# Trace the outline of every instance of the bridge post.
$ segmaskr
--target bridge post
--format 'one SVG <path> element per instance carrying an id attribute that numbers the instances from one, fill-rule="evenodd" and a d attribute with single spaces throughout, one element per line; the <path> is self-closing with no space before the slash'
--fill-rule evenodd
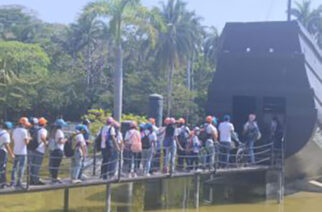
<path id="1" fill-rule="evenodd" d="M 195 208 L 199 208 L 199 201 L 200 185 L 200 175 L 198 174 L 197 173 L 194 177 L 194 206 Z"/>
<path id="2" fill-rule="evenodd" d="M 111 212 L 111 184 L 108 183 L 106 186 L 106 206 L 105 211 L 107 212 Z"/>
<path id="3" fill-rule="evenodd" d="M 96 174 L 96 167 L 97 153 L 96 144 L 94 141 L 93 148 L 94 146 L 93 151 L 93 173 L 92 173 L 94 177 Z"/>
<path id="4" fill-rule="evenodd" d="M 276 199 L 277 203 L 279 204 L 282 202 L 284 194 L 284 185 L 283 172 L 280 170 L 268 170 L 266 174 L 266 199 L 268 200 L 272 200 Z"/>
<path id="5" fill-rule="evenodd" d="M 69 211 L 69 188 L 66 187 L 64 190 L 64 210 L 62 211 L 67 212 Z"/>
<path id="6" fill-rule="evenodd" d="M 118 178 L 119 183 L 121 179 L 122 167 L 122 152 L 121 150 L 118 154 L 118 177 L 117 175 Z"/>

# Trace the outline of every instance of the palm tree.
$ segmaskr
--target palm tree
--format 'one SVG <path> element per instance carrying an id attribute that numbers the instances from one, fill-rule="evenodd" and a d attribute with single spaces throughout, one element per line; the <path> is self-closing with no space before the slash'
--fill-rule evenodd
<path id="1" fill-rule="evenodd" d="M 164 67 L 168 70 L 167 75 L 167 113 L 168 117 L 171 113 L 172 101 L 172 85 L 173 75 L 176 68 L 179 64 L 186 60 L 190 60 L 193 52 L 196 48 L 201 30 L 200 19 L 192 12 L 187 11 L 186 7 L 186 3 L 180 0 L 168 0 L 167 4 L 163 3 L 161 5 L 161 9 L 156 9 L 162 18 L 167 29 L 160 33 L 159 34 L 157 45 L 157 57 Z"/>
<path id="2" fill-rule="evenodd" d="M 311 34 L 315 35 L 318 31 L 319 27 L 318 29 L 319 21 L 320 23 L 322 18 L 321 13 L 321 8 L 317 9 L 311 9 L 311 0 L 303 0 L 303 2 L 302 3 L 296 2 L 295 3 L 296 8 L 291 9 L 291 13 Z"/>
<path id="3" fill-rule="evenodd" d="M 217 56 L 217 52 L 219 40 L 219 34 L 216 28 L 215 27 L 211 27 L 209 28 L 208 28 L 206 33 L 203 45 L 203 48 L 205 57 L 209 63 L 213 66 L 216 64 Z"/>
<path id="4" fill-rule="evenodd" d="M 121 117 L 122 111 L 123 85 L 123 62 L 122 35 L 125 30 L 132 29 L 143 29 L 147 34 L 151 41 L 153 42 L 156 32 L 151 22 L 158 22 L 158 18 L 146 8 L 141 5 L 139 0 L 97 0 L 90 3 L 85 7 L 85 12 L 89 14 L 95 14 L 96 17 L 105 18 L 108 22 L 109 26 L 113 39 L 115 50 L 115 59 L 114 82 L 114 105 L 113 114 L 115 119 L 119 121 Z"/>

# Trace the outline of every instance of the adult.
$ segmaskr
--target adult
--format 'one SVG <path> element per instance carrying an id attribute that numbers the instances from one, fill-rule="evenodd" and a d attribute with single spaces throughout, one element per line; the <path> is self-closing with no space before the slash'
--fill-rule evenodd
<path id="1" fill-rule="evenodd" d="M 164 162 L 163 173 L 168 173 L 168 169 L 169 170 L 172 172 L 174 172 L 175 161 L 175 157 L 176 155 L 178 142 L 176 137 L 175 134 L 175 128 L 176 120 L 173 118 L 166 118 L 164 122 L 166 126 L 165 131 L 165 136 L 163 141 L 164 153 Z"/>
<path id="2" fill-rule="evenodd" d="M 132 167 L 134 167 L 135 159 L 136 159 L 134 154 L 139 152 L 142 151 L 141 135 L 137 128 L 137 124 L 134 120 L 130 123 L 130 127 L 129 129 L 126 133 L 124 140 L 124 145 L 123 158 L 124 162 L 123 164 L 124 172 L 128 177 L 132 173 L 132 176 L 136 176 L 135 169 L 132 171 Z"/>
<path id="3" fill-rule="evenodd" d="M 153 132 L 156 134 L 157 138 L 157 139 L 154 146 L 152 162 L 151 161 L 151 166 L 150 173 L 153 174 L 153 172 L 158 171 L 159 171 L 160 167 L 161 148 L 161 142 L 163 139 L 163 133 L 161 133 L 165 130 L 161 128 L 158 128 L 155 124 L 155 119 L 153 118 L 149 118 L 147 122 L 152 124 Z"/>
<path id="4" fill-rule="evenodd" d="M 46 150 L 46 146 L 48 143 L 47 138 L 48 132 L 45 127 L 46 127 L 48 121 L 44 118 L 42 117 L 38 119 L 39 129 L 35 132 L 36 134 L 36 138 L 34 138 L 38 144 L 37 148 L 35 150 L 31 151 L 30 160 L 30 185 L 44 185 L 44 184 L 39 178 L 39 171 L 43 161 L 43 157 Z"/>
<path id="5" fill-rule="evenodd" d="M 116 166 L 118 162 L 118 155 L 120 151 L 120 146 L 119 142 L 120 136 L 120 124 L 115 121 L 113 121 L 112 125 L 111 125 L 109 130 L 107 131 L 106 138 L 106 149 L 108 156 L 108 160 L 107 158 L 108 163 L 107 168 L 107 175 L 112 178 L 113 177 L 115 177 L 116 171 Z M 114 135 L 112 134 L 111 133 L 112 129 L 114 129 Z"/>
<path id="6" fill-rule="evenodd" d="M 10 131 L 13 127 L 13 124 L 10 122 L 5 122 L 1 124 L 0 133 L 0 188 L 4 188 L 6 185 L 6 167 L 8 155 L 8 153 L 13 160 L 14 156 L 14 155 L 10 146 L 11 139 L 10 138 Z"/>
<path id="7" fill-rule="evenodd" d="M 49 150 L 49 156 L 50 154 L 49 163 L 49 170 L 51 177 L 52 184 L 53 183 L 61 183 L 60 179 L 58 177 L 59 168 L 64 154 L 64 145 L 67 141 L 67 140 L 64 133 L 62 129 L 63 127 L 69 125 L 62 119 L 57 119 L 54 124 L 54 126 L 50 133 Z"/>
<path id="8" fill-rule="evenodd" d="M 86 128 L 84 125 L 80 124 L 75 127 L 76 133 L 74 140 L 75 138 L 75 147 L 74 154 L 72 158 L 71 165 L 71 175 L 72 183 L 78 183 L 82 182 L 82 181 L 79 176 L 80 171 L 83 165 L 82 163 L 84 162 L 86 154 L 86 142 L 84 136 L 85 131 L 86 133 Z"/>
<path id="9" fill-rule="evenodd" d="M 90 143 L 90 130 L 89 128 L 91 123 L 89 119 L 85 119 L 82 121 L 82 125 L 86 126 L 85 127 L 85 133 L 83 135 L 86 142 L 85 151 L 86 149 L 86 155 L 87 157 L 88 150 L 88 146 Z M 80 179 L 88 178 L 83 174 L 84 164 L 85 166 L 85 161 L 83 161 L 79 176 Z"/>
<path id="10" fill-rule="evenodd" d="M 116 167 L 118 167 L 120 165 L 119 162 L 122 161 L 123 161 L 123 155 L 124 143 L 123 136 L 121 130 L 121 124 L 119 122 L 115 121 L 114 120 L 113 125 L 114 129 L 115 127 L 116 139 L 119 149 L 118 147 L 118 151 L 116 157 L 117 162 L 116 163 L 115 167 Z M 115 169 L 115 172 L 113 173 L 116 173 L 116 168 Z M 120 170 L 121 172 L 123 171 L 121 170 Z M 119 157 L 121 158 L 118 158 Z"/>
<path id="11" fill-rule="evenodd" d="M 109 145 L 116 142 L 115 135 L 116 135 L 115 130 L 112 124 L 113 124 L 114 120 L 112 117 L 108 117 L 106 120 L 105 125 L 102 127 L 101 132 L 101 150 L 103 159 L 101 167 L 101 177 L 106 180 L 108 176 L 108 170 L 109 156 L 110 148 L 112 147 Z"/>
<path id="12" fill-rule="evenodd" d="M 232 134 L 235 132 L 233 124 L 229 121 L 231 121 L 231 119 L 229 115 L 225 115 L 223 119 L 223 122 L 220 123 L 218 128 L 220 137 L 219 135 L 220 146 L 219 150 L 220 154 L 219 161 L 220 159 L 220 165 L 221 167 L 225 167 L 228 166 L 230 157 L 230 152 L 232 144 Z"/>
<path id="13" fill-rule="evenodd" d="M 144 134 L 142 138 L 142 153 L 143 167 L 143 171 L 144 175 L 149 176 L 151 167 L 151 163 L 153 155 L 154 149 L 155 144 L 157 140 L 157 136 L 154 130 L 153 131 L 153 126 L 152 124 L 148 122 L 145 126 L 146 130 L 143 132 Z"/>
<path id="14" fill-rule="evenodd" d="M 282 148 L 282 144 L 284 137 L 284 128 L 277 116 L 274 116 L 272 119 L 270 129 L 270 139 L 272 143 L 273 141 L 274 146 L 276 149 L 280 149 Z"/>
<path id="15" fill-rule="evenodd" d="M 15 186 L 19 188 L 22 188 L 21 178 L 24 173 L 26 157 L 27 157 L 27 145 L 31 139 L 27 129 L 31 126 L 31 125 L 27 118 L 26 117 L 22 117 L 19 119 L 19 123 L 17 127 L 13 131 L 13 135 L 12 135 L 14 147 L 13 148 L 13 152 L 15 156 L 11 173 L 11 186 Z M 16 175 L 17 173 L 17 177 L 16 179 Z"/>
<path id="16" fill-rule="evenodd" d="M 252 163 L 253 165 L 255 162 L 254 147 L 254 143 L 258 140 L 260 139 L 261 135 L 258 125 L 256 121 L 256 115 L 254 114 L 249 114 L 248 120 L 245 124 L 243 130 L 244 139 L 245 139 L 248 156 L 248 162 Z"/>
<path id="17" fill-rule="evenodd" d="M 205 139 L 206 158 L 206 168 L 209 168 L 210 170 L 214 169 L 215 161 L 214 162 L 215 156 L 215 142 L 217 142 L 218 138 L 218 133 L 217 129 L 213 124 L 213 117 L 211 116 L 207 116 L 205 122 L 205 127 L 204 125 L 205 132 L 205 136 L 206 134 L 204 141 Z"/>
<path id="18" fill-rule="evenodd" d="M 178 156 L 177 167 L 178 170 L 184 170 L 184 164 L 187 163 L 186 150 L 187 145 L 190 132 L 189 128 L 185 125 L 185 121 L 183 118 L 179 118 L 177 121 L 177 127 L 175 132 L 175 136 L 178 141 L 178 148 L 177 152 Z"/>

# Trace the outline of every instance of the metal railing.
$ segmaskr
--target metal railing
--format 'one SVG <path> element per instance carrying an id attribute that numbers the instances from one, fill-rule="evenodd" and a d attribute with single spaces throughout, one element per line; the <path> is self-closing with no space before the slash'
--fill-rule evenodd
<path id="1" fill-rule="evenodd" d="M 138 153 L 134 153 L 125 148 L 119 152 L 113 152 L 114 150 L 108 152 L 107 156 L 101 153 L 98 154 L 95 150 L 83 159 L 74 157 L 68 158 L 54 157 L 50 155 L 43 158 L 43 163 L 33 163 L 31 159 L 39 155 L 29 151 L 26 172 L 22 179 L 23 185 L 20 189 L 24 189 L 28 190 L 35 183 L 34 181 L 41 178 L 46 185 L 36 185 L 39 186 L 58 185 L 56 184 L 68 185 L 82 182 L 77 180 L 90 181 L 112 181 L 119 182 L 126 179 L 133 179 L 143 177 L 147 179 L 160 177 L 165 175 L 169 177 L 184 173 L 192 175 L 196 173 L 214 173 L 219 170 L 244 169 L 244 168 L 264 166 L 277 166 L 278 157 L 284 158 L 284 148 L 281 149 L 278 155 L 272 143 L 256 146 L 252 148 L 242 143 L 238 143 L 235 148 L 215 142 L 214 145 L 200 147 L 199 151 L 192 149 L 181 150 L 173 146 L 159 149 L 153 148 Z M 60 166 L 52 166 L 52 161 L 56 159 L 62 159 Z M 61 178 L 53 179 L 50 177 L 55 169 Z M 13 190 L 18 188 L 11 187 Z M 78 175 L 78 171 L 82 173 Z"/>

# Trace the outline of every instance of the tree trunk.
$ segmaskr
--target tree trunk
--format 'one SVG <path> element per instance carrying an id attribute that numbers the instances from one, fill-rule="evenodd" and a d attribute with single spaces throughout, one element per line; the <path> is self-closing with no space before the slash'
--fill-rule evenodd
<path id="1" fill-rule="evenodd" d="M 191 88 L 191 62 L 192 62 L 190 57 L 189 56 L 187 60 L 186 75 L 186 87 L 190 92 Z"/>
<path id="2" fill-rule="evenodd" d="M 114 104 L 113 115 L 116 121 L 120 121 L 121 120 L 122 110 L 123 87 L 123 63 L 122 52 L 122 48 L 121 44 L 117 44 L 119 45 L 116 48 L 116 60 L 114 74 Z"/>
<path id="3" fill-rule="evenodd" d="M 174 63 L 172 60 L 170 63 L 170 68 L 168 76 L 167 94 L 167 116 L 169 117 L 171 115 L 172 99 L 172 82 L 174 70 Z"/>

